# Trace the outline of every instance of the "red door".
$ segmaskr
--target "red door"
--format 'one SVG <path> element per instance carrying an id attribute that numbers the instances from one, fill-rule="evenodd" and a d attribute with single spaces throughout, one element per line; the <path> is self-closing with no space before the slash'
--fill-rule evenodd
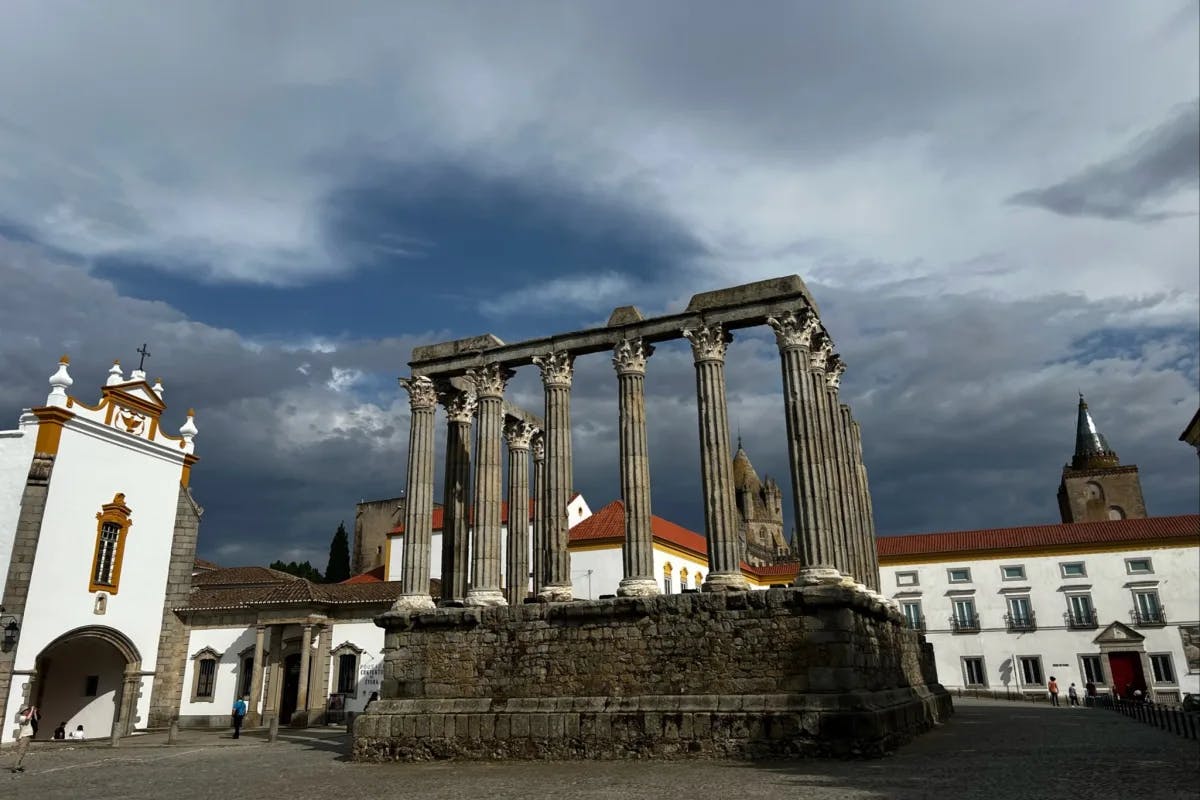
<path id="1" fill-rule="evenodd" d="M 1132 699 L 1132 694 L 1135 689 L 1140 689 L 1145 693 L 1147 687 L 1145 681 L 1140 654 L 1136 652 L 1112 652 L 1108 655 L 1113 684 L 1113 690 L 1116 695 L 1125 699 Z"/>

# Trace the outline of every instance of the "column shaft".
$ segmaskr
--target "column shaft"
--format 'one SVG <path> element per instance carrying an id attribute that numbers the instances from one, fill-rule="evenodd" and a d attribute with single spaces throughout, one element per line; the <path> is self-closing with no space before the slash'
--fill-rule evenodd
<path id="1" fill-rule="evenodd" d="M 848 507 L 848 529 L 853 556 L 854 577 L 861 583 L 868 586 L 869 570 L 863 536 L 863 531 L 860 505 L 861 501 L 850 426 L 850 410 L 848 405 L 838 403 L 837 408 L 840 440 L 843 444 L 843 457 L 841 462 L 844 475 L 845 495 Z"/>
<path id="2" fill-rule="evenodd" d="M 478 402 L 477 458 L 474 503 L 475 516 L 471 542 L 472 583 L 466 598 L 467 605 L 506 605 L 501 586 L 501 540 L 503 488 L 502 481 L 502 440 L 504 419 L 503 392 L 510 372 L 494 364 L 469 371 L 468 376 L 474 383 Z"/>
<path id="3" fill-rule="evenodd" d="M 508 603 L 514 605 L 523 603 L 528 593 L 530 568 L 529 561 L 530 542 L 529 531 L 529 465 L 530 441 L 537 428 L 528 423 L 513 420 L 504 428 L 508 449 L 508 527 L 505 569 L 505 596 Z"/>
<path id="4" fill-rule="evenodd" d="M 620 342 L 615 348 L 613 362 L 618 375 L 620 476 L 624 515 L 623 575 L 617 594 L 623 596 L 647 596 L 661 593 L 653 571 L 653 548 L 651 524 L 651 500 L 644 387 L 646 361 L 654 349 L 639 339 Z"/>
<path id="5" fill-rule="evenodd" d="M 324 715 L 329 693 L 330 655 L 332 635 L 332 624 L 319 625 L 317 651 L 310 670 L 311 674 L 309 689 L 308 716 L 307 721 L 309 725 L 324 724 Z"/>
<path id="6" fill-rule="evenodd" d="M 850 507 L 850 487 L 847 469 L 847 451 L 842 432 L 840 404 L 836 388 L 827 383 L 825 403 L 829 413 L 828 424 L 832 455 L 831 459 L 832 473 L 836 490 L 834 512 L 838 519 L 838 551 L 840 560 L 837 566 L 843 575 L 858 578 L 860 571 L 857 564 L 858 549 L 854 538 L 852 514 Z"/>
<path id="7" fill-rule="evenodd" d="M 541 510 L 546 541 L 545 563 L 546 579 L 539 596 L 551 601 L 569 601 L 573 595 L 570 571 L 568 506 L 571 499 L 573 472 L 571 439 L 570 394 L 573 371 L 573 357 L 568 352 L 554 351 L 542 356 L 535 356 L 533 361 L 541 368 L 545 395 L 545 507 Z"/>
<path id="8" fill-rule="evenodd" d="M 265 642 L 265 625 L 256 625 L 256 631 L 250 694 L 247 699 L 248 711 L 246 723 L 248 727 L 256 727 L 262 723 L 262 697 L 263 689 Z"/>
<path id="9" fill-rule="evenodd" d="M 434 487 L 434 420 L 436 396 L 432 381 L 428 377 L 418 376 L 400 381 L 410 394 L 411 419 L 404 515 L 404 535 L 400 574 L 401 593 L 393 608 L 417 609 L 433 607 L 433 603 L 430 593 L 433 495 Z"/>
<path id="10" fill-rule="evenodd" d="M 302 713 L 307 707 L 309 685 L 309 671 L 311 655 L 312 629 L 312 624 L 303 624 L 300 648 L 300 660 L 299 681 L 296 705 L 297 713 Z"/>
<path id="11" fill-rule="evenodd" d="M 880 590 L 879 566 L 873 510 L 873 506 L 869 490 L 869 483 L 861 443 L 861 429 L 859 423 L 851 419 L 852 437 L 861 506 L 860 510 L 863 526 L 863 536 L 866 549 L 869 577 L 867 585 L 877 591 Z"/>
<path id="12" fill-rule="evenodd" d="M 443 510 L 441 596 L 442 602 L 462 602 L 466 599 L 469 573 L 469 514 L 471 447 L 471 422 L 477 403 L 474 392 L 460 391 L 447 384 L 438 384 L 439 398 L 446 410 L 448 425 L 447 431 Z"/>
<path id="13" fill-rule="evenodd" d="M 545 447 L 543 434 L 539 433 L 534 438 L 532 444 L 534 466 L 533 483 L 534 508 L 533 515 L 533 530 L 531 556 L 532 591 L 535 596 L 540 594 L 546 582 L 546 543 L 544 509 L 546 504 L 545 495 Z"/>
<path id="14" fill-rule="evenodd" d="M 709 569 L 701 591 L 745 590 L 749 586 L 741 571 L 741 543 L 738 535 L 736 507 L 733 489 L 732 466 L 725 387 L 724 362 L 726 347 L 731 338 L 720 324 L 716 323 L 682 331 L 691 344 L 695 360 L 702 485 Z"/>

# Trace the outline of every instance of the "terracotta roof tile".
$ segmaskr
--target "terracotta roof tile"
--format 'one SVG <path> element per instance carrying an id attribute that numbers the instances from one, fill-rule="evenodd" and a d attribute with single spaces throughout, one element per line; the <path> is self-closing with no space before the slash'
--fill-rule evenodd
<path id="1" fill-rule="evenodd" d="M 268 585 L 299 580 L 298 577 L 281 571 L 259 566 L 245 566 L 239 567 L 222 568 L 198 573 L 193 578 L 193 585 L 198 587 L 208 586 Z"/>
<path id="2" fill-rule="evenodd" d="M 196 558 L 194 561 L 194 569 L 197 571 L 209 571 L 221 568 L 214 562 L 200 558 Z"/>
<path id="3" fill-rule="evenodd" d="M 1200 536 L 1200 515 L 1175 516 L 1093 522 L 1069 523 L 924 534 L 877 537 L 877 547 L 880 558 L 951 553 L 1098 544 L 1135 543 Z"/>
<path id="4" fill-rule="evenodd" d="M 372 583 L 383 582 L 385 578 L 385 565 L 381 565 L 366 572 L 355 575 L 340 583 L 344 584 L 349 584 Z"/>
<path id="5" fill-rule="evenodd" d="M 432 531 L 441 531 L 444 525 L 443 516 L 444 507 L 439 504 L 432 511 Z M 508 501 L 501 501 L 501 523 L 506 525 L 508 521 Z M 389 534 L 403 534 L 405 525 L 402 523 L 389 530 Z M 529 502 L 529 509 L 528 520 L 533 521 L 535 501 L 531 498 Z M 469 525 L 474 523 L 474 507 L 469 508 Z"/>
<path id="6" fill-rule="evenodd" d="M 200 588 L 192 592 L 186 606 L 174 610 L 183 611 L 245 610 L 253 607 L 274 605 L 307 606 L 318 609 L 334 606 L 356 605 L 387 607 L 401 594 L 401 583 L 394 581 L 380 581 L 360 583 L 314 584 L 302 578 L 290 582 L 266 586 L 251 586 Z M 430 593 L 435 598 L 440 597 L 440 580 L 430 579 Z"/>

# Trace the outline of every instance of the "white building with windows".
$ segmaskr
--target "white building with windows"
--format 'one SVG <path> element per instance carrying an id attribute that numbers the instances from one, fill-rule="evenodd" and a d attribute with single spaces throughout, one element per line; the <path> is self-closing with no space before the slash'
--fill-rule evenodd
<path id="1" fill-rule="evenodd" d="M 1064 700 L 1072 682 L 1082 695 L 1089 680 L 1102 693 L 1125 695 L 1139 688 L 1162 700 L 1178 700 L 1184 692 L 1200 693 L 1200 515 L 1184 515 L 878 538 L 882 592 L 900 603 L 912 627 L 924 630 L 935 651 L 940 682 L 949 688 L 977 688 L 1005 692 L 1044 693 L 1049 676 L 1055 676 Z"/>

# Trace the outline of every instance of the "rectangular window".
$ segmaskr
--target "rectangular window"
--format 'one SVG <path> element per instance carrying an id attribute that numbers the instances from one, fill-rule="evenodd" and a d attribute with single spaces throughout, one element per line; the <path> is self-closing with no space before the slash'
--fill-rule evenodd
<path id="1" fill-rule="evenodd" d="M 1022 596 L 1008 598 L 1009 615 L 1008 620 L 1010 630 L 1031 630 L 1034 625 L 1034 618 L 1029 597 Z"/>
<path id="2" fill-rule="evenodd" d="M 906 601 L 901 604 L 903 612 L 909 628 L 920 631 L 924 631 L 924 622 L 921 610 L 921 604 L 917 601 Z"/>
<path id="3" fill-rule="evenodd" d="M 1059 564 L 1062 578 L 1073 578 L 1086 577 L 1086 573 L 1085 562 L 1065 562 Z"/>
<path id="4" fill-rule="evenodd" d="M 664 579 L 664 586 L 663 593 L 669 595 L 673 593 L 673 582 L 671 576 L 665 576 Z"/>
<path id="5" fill-rule="evenodd" d="M 907 572 L 896 572 L 896 582 L 897 586 L 914 586 L 918 585 L 918 573 L 914 571 Z"/>
<path id="6" fill-rule="evenodd" d="M 113 522 L 102 523 L 95 568 L 94 583 L 106 586 L 113 586 L 113 571 L 117 544 L 121 528 Z"/>
<path id="7" fill-rule="evenodd" d="M 1176 683 L 1175 673 L 1173 666 L 1171 654 L 1151 654 L 1150 659 L 1153 671 L 1155 683 L 1168 684 L 1172 684 Z"/>
<path id="8" fill-rule="evenodd" d="M 240 690 L 239 697 L 247 697 L 251 694 L 253 674 L 253 669 L 254 659 L 250 657 L 244 659 L 242 663 L 242 672 L 240 678 Z"/>
<path id="9" fill-rule="evenodd" d="M 217 663 L 215 659 L 204 659 L 199 662 L 198 666 L 199 672 L 197 685 L 196 696 L 200 698 L 212 698 L 214 686 Z"/>
<path id="10" fill-rule="evenodd" d="M 1126 569 L 1128 574 L 1147 574 L 1153 572 L 1151 559 L 1147 558 L 1131 558 L 1125 560 Z"/>
<path id="11" fill-rule="evenodd" d="M 1134 622 L 1140 624 L 1162 624 L 1165 620 L 1156 590 L 1134 591 Z"/>
<path id="12" fill-rule="evenodd" d="M 1098 685 L 1102 685 L 1105 683 L 1102 670 L 1101 659 L 1100 655 L 1080 655 L 1080 660 L 1082 673 L 1084 677 L 1085 682 L 1091 682 Z"/>
<path id="13" fill-rule="evenodd" d="M 966 583 L 971 581 L 970 570 L 969 568 L 955 568 L 947 570 L 949 583 Z"/>
<path id="14" fill-rule="evenodd" d="M 90 675 L 85 677 L 84 697 L 96 697 L 98 694 L 99 675 Z"/>
<path id="15" fill-rule="evenodd" d="M 1041 686 L 1043 683 L 1043 678 L 1040 657 L 1036 656 L 1024 656 L 1019 659 L 1023 684 L 1026 686 L 1034 685 Z"/>
<path id="16" fill-rule="evenodd" d="M 973 687 L 983 687 L 987 685 L 986 680 L 986 676 L 982 657 L 964 657 L 962 660 L 963 666 L 965 685 Z"/>
<path id="17" fill-rule="evenodd" d="M 337 690 L 338 694 L 353 695 L 357 694 L 357 684 L 358 656 L 353 653 L 345 653 L 339 656 L 338 665 L 338 675 Z"/>
<path id="18" fill-rule="evenodd" d="M 1001 567 L 1002 575 L 1002 580 L 1024 580 L 1026 577 L 1024 565 L 1007 565 Z"/>
<path id="19" fill-rule="evenodd" d="M 957 631 L 978 631 L 978 621 L 976 616 L 974 603 L 972 599 L 960 599 L 953 602 L 953 609 L 954 615 L 952 619 L 952 627 Z"/>

